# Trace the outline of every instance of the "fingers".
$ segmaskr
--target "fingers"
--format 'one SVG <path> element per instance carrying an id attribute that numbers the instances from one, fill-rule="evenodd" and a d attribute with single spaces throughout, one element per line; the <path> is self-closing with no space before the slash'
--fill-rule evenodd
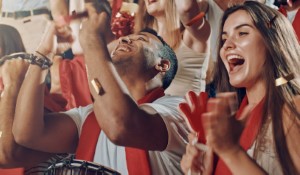
<path id="1" fill-rule="evenodd" d="M 16 58 L 15 59 L 11 59 L 6 61 L 2 67 L 2 82 L 3 84 L 1 86 L 5 87 L 17 82 L 22 82 L 26 74 L 29 64 L 26 60 L 19 58 L 20 59 Z"/>
<path id="2" fill-rule="evenodd" d="M 197 139 L 197 134 L 194 132 L 190 132 L 192 133 L 189 133 L 188 137 L 189 143 L 193 145 L 194 140 Z"/>
<path id="3" fill-rule="evenodd" d="M 206 138 L 206 144 L 213 149 L 216 154 L 221 154 L 228 151 L 232 147 L 239 144 L 238 143 L 241 134 L 243 130 L 243 124 L 229 113 L 231 113 L 230 104 L 228 103 L 232 103 L 231 105 L 235 105 L 234 102 L 230 102 L 230 99 L 235 101 L 235 97 L 232 96 L 232 94 L 222 94 L 215 99 L 210 99 L 208 103 L 208 112 L 204 113 L 202 117 L 203 126 Z M 246 119 L 250 113 L 251 109 L 249 106 L 242 115 Z"/>
<path id="4" fill-rule="evenodd" d="M 111 9 L 110 4 L 106 1 L 108 0 L 102 0 L 101 2 L 98 0 L 89 0 L 91 1 L 86 1 L 85 6 L 86 9 L 88 13 L 89 18 L 91 15 L 98 14 L 102 13 L 103 12 L 107 12 L 105 13 L 109 16 L 111 16 Z"/>
<path id="5" fill-rule="evenodd" d="M 95 8 L 93 4 L 93 1 L 92 1 L 85 3 L 85 7 L 88 13 L 88 17 L 90 17 L 96 14 L 97 14 L 97 10 Z"/>
<path id="6" fill-rule="evenodd" d="M 238 103 L 237 96 L 236 92 L 226 92 L 224 93 L 219 93 L 217 94 L 217 98 L 221 98 L 225 100 L 225 103 L 227 103 L 226 106 L 228 103 L 230 110 L 231 117 L 232 115 L 233 117 L 236 113 L 238 109 Z"/>
<path id="7" fill-rule="evenodd" d="M 57 26 L 56 29 L 56 34 L 59 38 L 57 39 L 61 40 L 70 42 L 70 43 L 74 41 L 74 39 L 71 27 L 67 25 L 63 25 L 65 26 L 59 26 L 61 27 Z"/>
<path id="8" fill-rule="evenodd" d="M 194 146 L 190 144 L 188 144 L 186 148 L 186 154 L 183 155 L 181 162 L 181 167 L 184 173 L 187 174 L 190 169 L 196 172 L 199 172 L 200 170 L 201 165 L 200 158 L 198 158 L 202 155 L 200 155 L 200 151 Z"/>

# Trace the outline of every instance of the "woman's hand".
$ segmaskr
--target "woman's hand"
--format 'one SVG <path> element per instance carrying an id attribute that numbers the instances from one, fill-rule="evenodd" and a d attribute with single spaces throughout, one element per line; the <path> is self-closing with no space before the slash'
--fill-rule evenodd
<path id="1" fill-rule="evenodd" d="M 72 43 L 74 40 L 71 29 L 68 25 L 64 20 L 63 17 L 61 20 L 54 22 L 49 22 L 47 29 L 47 30 L 44 35 L 40 44 L 37 49 L 38 52 L 46 56 L 52 61 L 52 58 L 54 54 L 61 53 L 70 48 Z"/>
<path id="2" fill-rule="evenodd" d="M 45 33 L 44 34 L 42 39 L 37 49 L 38 52 L 46 56 L 47 56 L 52 53 L 55 53 L 55 49 L 57 44 L 55 33 L 56 35 L 56 32 L 55 23 L 51 22 L 49 22 Z M 53 59 L 51 58 L 50 58 L 48 59 Z"/>
<path id="3" fill-rule="evenodd" d="M 203 114 L 202 117 L 203 124 L 207 141 L 207 145 L 211 147 L 216 154 L 221 157 L 224 154 L 233 152 L 240 149 L 239 143 L 239 139 L 244 127 L 244 123 L 249 115 L 252 108 L 249 105 L 245 108 L 242 114 L 237 121 L 235 116 L 237 109 L 237 102 L 235 93 L 222 93 L 217 95 L 217 97 L 209 99 L 207 106 L 207 113 Z"/>
<path id="4" fill-rule="evenodd" d="M 207 147 L 203 144 L 197 142 L 198 139 L 195 133 L 190 133 L 189 136 L 189 143 L 186 147 L 186 154 L 183 155 L 181 162 L 181 167 L 183 171 L 186 175 L 199 174 L 204 175 L 208 175 L 212 174 L 213 166 L 213 153 L 211 149 Z"/>

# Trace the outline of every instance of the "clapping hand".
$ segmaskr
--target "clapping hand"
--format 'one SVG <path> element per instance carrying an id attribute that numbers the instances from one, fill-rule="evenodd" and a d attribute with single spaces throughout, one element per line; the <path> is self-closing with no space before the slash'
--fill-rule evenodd
<path id="1" fill-rule="evenodd" d="M 25 77 L 29 64 L 27 61 L 20 58 L 13 58 L 15 59 L 6 60 L 4 64 L 2 65 L 0 70 L 1 70 L 2 79 L 3 85 L 2 83 L 3 88 L 9 87 L 11 85 L 16 84 L 21 85 Z"/>
<path id="2" fill-rule="evenodd" d="M 252 108 L 251 106 L 247 106 L 243 111 L 239 119 L 236 118 L 237 104 L 236 93 L 222 93 L 218 94 L 216 98 L 212 98 L 208 100 L 207 107 L 207 112 L 202 115 L 203 126 L 204 128 L 207 141 L 207 146 L 211 147 L 216 154 L 221 157 L 227 153 L 231 153 L 236 150 L 241 149 L 239 145 L 239 139 L 244 127 L 246 119 L 249 115 Z"/>

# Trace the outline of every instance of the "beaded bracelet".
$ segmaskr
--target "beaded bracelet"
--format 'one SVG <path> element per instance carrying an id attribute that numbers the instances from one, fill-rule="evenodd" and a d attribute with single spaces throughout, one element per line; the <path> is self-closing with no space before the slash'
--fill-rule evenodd
<path id="1" fill-rule="evenodd" d="M 46 69 L 50 68 L 53 63 L 44 55 L 38 52 L 37 52 L 40 56 L 23 52 L 19 52 L 17 53 L 16 53 L 2 57 L 0 60 L 0 66 L 7 60 L 20 58 L 25 60 L 29 62 L 31 64 L 37 65 L 41 67 L 42 69 Z"/>

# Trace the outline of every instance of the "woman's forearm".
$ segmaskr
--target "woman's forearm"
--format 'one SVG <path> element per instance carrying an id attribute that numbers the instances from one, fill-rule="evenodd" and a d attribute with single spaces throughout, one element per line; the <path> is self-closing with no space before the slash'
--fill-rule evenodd
<path id="1" fill-rule="evenodd" d="M 265 175 L 267 174 L 254 160 L 250 158 L 244 150 L 240 147 L 239 147 L 236 149 L 231 151 L 224 154 L 219 155 L 220 157 L 228 167 L 231 170 L 232 174 L 239 175 L 239 174 L 248 175 Z"/>

